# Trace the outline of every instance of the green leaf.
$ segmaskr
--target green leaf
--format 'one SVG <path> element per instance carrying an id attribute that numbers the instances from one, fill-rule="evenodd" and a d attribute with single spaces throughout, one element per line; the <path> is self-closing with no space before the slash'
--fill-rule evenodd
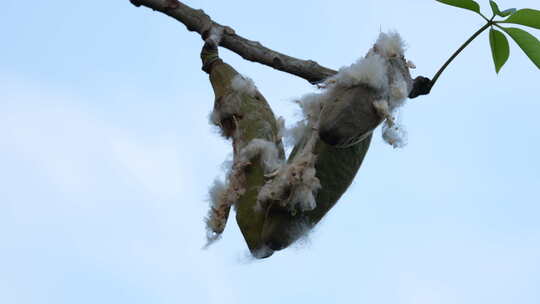
<path id="1" fill-rule="evenodd" d="M 509 48 L 509 44 L 507 39 L 503 33 L 491 28 L 489 38 L 491 47 L 492 55 L 495 66 L 496 72 L 498 73 L 504 64 L 505 64 L 509 57 L 510 52 Z"/>
<path id="2" fill-rule="evenodd" d="M 516 8 L 511 8 L 506 10 L 505 10 L 501 12 L 499 16 L 504 17 L 506 17 L 513 14 L 517 11 Z"/>
<path id="3" fill-rule="evenodd" d="M 490 5 L 495 16 L 496 15 L 497 15 L 501 17 L 506 17 L 516 12 L 516 9 L 514 8 L 509 9 L 502 11 L 501 12 L 496 2 L 491 0 L 490 1 Z"/>
<path id="4" fill-rule="evenodd" d="M 521 29 L 517 28 L 503 28 L 507 34 L 509 34 L 525 53 L 533 62 L 540 70 L 540 42 L 537 38 L 525 31 Z"/>
<path id="5" fill-rule="evenodd" d="M 518 24 L 535 28 L 540 30 L 540 11 L 531 9 L 521 9 L 516 12 L 503 22 L 508 23 Z"/>
<path id="6" fill-rule="evenodd" d="M 501 12 L 498 6 L 494 1 L 490 0 L 490 5 L 492 9 L 494 15 L 498 15 L 501 16 Z"/>
<path id="7" fill-rule="evenodd" d="M 472 0 L 436 0 L 436 1 L 449 5 L 453 6 L 470 10 L 475 12 L 480 13 L 480 7 L 478 3 Z"/>

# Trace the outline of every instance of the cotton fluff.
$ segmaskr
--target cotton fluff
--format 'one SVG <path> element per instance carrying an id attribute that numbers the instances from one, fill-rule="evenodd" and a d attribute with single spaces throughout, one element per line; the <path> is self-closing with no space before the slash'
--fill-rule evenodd
<path id="1" fill-rule="evenodd" d="M 211 206 L 206 222 L 209 233 L 207 237 L 209 244 L 218 239 L 226 224 L 228 215 L 230 208 L 246 191 L 245 187 L 246 183 L 245 168 L 250 165 L 257 156 L 264 170 L 265 174 L 270 174 L 274 173 L 283 166 L 283 161 L 280 157 L 279 150 L 275 143 L 259 138 L 255 138 L 240 150 L 239 154 L 235 158 L 232 167 L 227 176 L 227 184 L 216 181 L 210 190 Z"/>
<path id="2" fill-rule="evenodd" d="M 403 106 L 408 95 L 408 91 L 407 84 L 400 73 L 396 73 L 394 76 L 394 80 L 390 87 L 390 91 L 389 98 L 386 109 L 382 109 L 380 104 L 374 104 L 375 107 L 386 119 L 383 125 L 382 131 L 383 135 L 383 140 L 395 148 L 403 148 L 407 143 L 407 132 L 404 126 L 396 122 L 399 118 L 399 109 Z"/>
<path id="3" fill-rule="evenodd" d="M 294 212 L 297 210 L 304 211 L 312 210 L 316 208 L 316 201 L 315 196 L 321 185 L 319 180 L 316 176 L 315 161 L 316 163 L 316 156 L 313 151 L 318 140 L 318 131 L 313 126 L 313 122 L 308 122 L 309 138 L 306 143 L 290 162 L 282 165 L 272 176 L 273 178 L 264 185 L 259 192 L 255 209 L 259 211 L 264 210 L 266 203 L 271 201 L 276 202 Z"/>
<path id="4" fill-rule="evenodd" d="M 404 105 L 405 100 L 408 98 L 408 86 L 402 75 L 398 74 L 394 75 L 395 79 L 392 83 L 390 87 L 390 106 L 392 110 L 396 109 Z"/>
<path id="5" fill-rule="evenodd" d="M 262 139 L 257 138 L 250 141 L 248 145 L 243 148 L 240 153 L 239 160 L 240 163 L 249 163 L 253 159 L 258 156 L 260 156 L 260 160 L 263 166 L 265 173 L 271 173 L 277 170 L 281 166 L 283 162 L 280 158 L 278 149 L 275 143 Z"/>
<path id="6" fill-rule="evenodd" d="M 293 127 L 284 131 L 286 144 L 293 145 L 299 142 L 301 138 L 308 137 L 307 142 L 289 163 L 284 163 L 271 175 L 272 179 L 263 186 L 259 192 L 257 202 L 255 209 L 259 211 L 264 210 L 265 204 L 271 201 L 278 202 L 282 206 L 294 212 L 298 210 L 303 211 L 308 211 L 316 208 L 316 201 L 315 196 L 318 190 L 321 186 L 319 180 L 316 176 L 315 164 L 316 156 L 313 152 L 315 145 L 318 140 L 318 126 L 323 105 L 328 98 L 327 93 L 311 93 L 303 96 L 299 99 L 295 101 L 301 108 L 304 118 Z"/>
<path id="7" fill-rule="evenodd" d="M 347 88 L 362 84 L 364 84 L 376 89 L 383 89 L 388 85 L 387 66 L 386 60 L 378 54 L 374 53 L 366 57 L 361 58 L 351 65 L 346 67 L 342 67 L 335 76 L 330 77 L 326 82 L 329 83 L 335 83 L 335 85 Z"/>
<path id="8" fill-rule="evenodd" d="M 374 46 L 365 57 L 360 58 L 354 63 L 349 66 L 340 68 L 337 74 L 327 79 L 322 87 L 327 87 L 332 88 L 333 85 L 347 88 L 362 84 L 369 86 L 375 89 L 387 89 L 389 81 L 388 68 L 388 59 L 396 57 L 401 57 L 404 53 L 405 43 L 397 32 L 392 32 L 388 33 L 381 33 L 378 38 Z M 413 64 L 406 63 L 408 66 Z"/>
<path id="9" fill-rule="evenodd" d="M 208 120 L 211 126 L 220 126 L 222 117 L 219 111 L 213 110 L 213 111 L 209 113 Z"/>
<path id="10" fill-rule="evenodd" d="M 245 168 L 249 165 L 254 158 L 259 157 L 266 174 L 271 173 L 277 170 L 283 165 L 283 161 L 279 158 L 279 151 L 275 143 L 262 139 L 257 138 L 250 141 L 245 147 L 241 149 L 239 155 L 235 158 L 231 168 L 227 175 L 227 182 L 216 180 L 209 191 L 210 209 L 208 214 L 205 220 L 207 229 L 207 243 L 206 248 L 219 239 L 225 228 L 231 206 L 245 193 Z"/>
<path id="11" fill-rule="evenodd" d="M 385 105 L 378 101 L 374 102 L 374 106 L 384 119 L 386 118 L 382 128 L 383 140 L 395 148 L 401 148 L 405 146 L 407 142 L 407 133 L 404 127 L 399 122 L 397 124 L 399 108 L 403 106 L 408 96 L 409 89 L 408 85 L 399 70 L 394 69 L 391 73 L 390 77 L 391 81 L 389 91 L 387 104 Z M 388 58 L 403 57 L 405 49 L 405 43 L 397 32 L 391 32 L 389 33 L 381 33 L 375 45 L 376 51 Z M 407 68 L 415 68 L 414 63 L 407 61 L 403 64 Z"/>
<path id="12" fill-rule="evenodd" d="M 405 51 L 405 43 L 401 37 L 398 32 L 390 32 L 388 33 L 380 33 L 375 45 L 378 51 L 384 56 L 388 58 L 403 55 Z"/>
<path id="13" fill-rule="evenodd" d="M 297 122 L 291 127 L 285 129 L 283 134 L 285 140 L 284 141 L 286 146 L 291 147 L 295 146 L 302 138 L 306 132 L 308 127 L 305 121 L 303 120 Z"/>
<path id="14" fill-rule="evenodd" d="M 256 97 L 257 89 L 252 79 L 248 77 L 238 74 L 232 79 L 231 84 L 231 88 L 237 92 L 246 94 L 252 97 Z"/>
<path id="15" fill-rule="evenodd" d="M 221 97 L 223 100 L 216 100 L 214 104 L 214 108 L 209 115 L 209 123 L 220 128 L 221 135 L 227 138 L 233 137 L 234 126 L 222 125 L 226 121 L 234 121 L 240 110 L 242 102 L 241 95 L 233 93 L 231 94 L 227 94 Z"/>
<path id="16" fill-rule="evenodd" d="M 323 105 L 325 101 L 328 97 L 326 93 L 311 93 L 303 95 L 301 98 L 294 100 L 294 102 L 298 104 L 302 112 L 303 119 L 297 122 L 291 127 L 283 129 L 282 133 L 285 140 L 285 146 L 293 146 L 303 138 L 306 133 L 310 129 L 309 125 L 314 125 L 319 120 Z"/>
<path id="17" fill-rule="evenodd" d="M 222 205 L 224 204 L 222 203 L 226 200 L 226 196 L 227 184 L 222 181 L 218 179 L 216 179 L 213 184 L 209 191 L 209 196 L 211 207 L 216 208 L 217 208 Z"/>
<path id="18" fill-rule="evenodd" d="M 278 202 L 282 206 L 294 211 L 298 210 L 303 211 L 307 211 L 315 209 L 316 205 L 315 195 L 317 191 L 321 186 L 319 179 L 316 176 L 316 171 L 314 167 L 316 156 L 311 153 L 307 153 L 295 159 L 290 163 L 282 166 L 272 180 L 266 183 L 259 192 L 257 201 L 256 210 L 263 210 L 266 203 L 271 201 Z"/>
<path id="19" fill-rule="evenodd" d="M 381 117 L 388 119 L 393 120 L 393 116 L 392 118 L 390 111 L 391 112 L 389 103 L 387 100 L 381 99 L 377 99 L 379 100 L 376 100 L 372 103 L 374 107 L 377 111 Z"/>
<path id="20" fill-rule="evenodd" d="M 403 106 L 408 95 L 409 89 L 408 83 L 405 79 L 404 73 L 408 74 L 408 69 L 414 66 L 411 62 L 405 60 L 403 54 L 404 54 L 405 44 L 399 34 L 394 31 L 389 33 L 381 33 L 373 47 L 366 56 L 349 66 L 341 68 L 336 75 L 326 80 L 322 86 L 326 96 L 339 95 L 342 88 L 350 88 L 360 85 L 364 85 L 370 87 L 378 92 L 378 99 L 373 102 L 373 106 L 377 111 L 380 117 L 385 120 L 385 126 L 383 132 L 383 139 L 395 147 L 402 147 L 406 142 L 405 138 L 400 138 L 406 134 L 402 126 L 395 126 L 396 117 L 399 108 Z M 359 142 L 355 139 L 352 144 Z M 342 146 L 347 148 L 350 144 Z M 324 105 L 325 100 L 320 103 Z"/>
<path id="21" fill-rule="evenodd" d="M 326 99 L 326 94 L 316 93 L 309 93 L 311 94 L 306 94 L 296 101 L 299 105 L 305 118 L 310 121 L 314 122 L 319 120 L 321 111 L 324 103 Z"/>
<path id="22" fill-rule="evenodd" d="M 227 200 L 227 191 L 228 185 L 220 180 L 216 179 L 213 184 L 209 191 L 209 195 L 210 209 L 206 218 L 205 219 L 207 230 L 207 243 L 205 247 L 209 246 L 220 238 L 221 232 L 223 231 L 227 221 L 228 209 L 231 207 Z"/>
<path id="23" fill-rule="evenodd" d="M 205 219 L 207 231 L 207 243 L 205 247 L 206 248 L 219 239 L 226 226 L 231 206 L 245 193 L 245 176 L 244 172 L 245 166 L 250 162 L 241 162 L 237 160 L 232 163 L 226 160 L 223 166 L 229 166 L 227 169 L 226 183 L 216 179 L 209 192 L 210 209 L 206 218 Z"/>
<path id="24" fill-rule="evenodd" d="M 395 148 L 403 148 L 407 143 L 407 132 L 405 128 L 400 124 L 396 123 L 392 124 L 385 123 L 383 126 L 382 131 L 384 141 L 391 145 Z"/>

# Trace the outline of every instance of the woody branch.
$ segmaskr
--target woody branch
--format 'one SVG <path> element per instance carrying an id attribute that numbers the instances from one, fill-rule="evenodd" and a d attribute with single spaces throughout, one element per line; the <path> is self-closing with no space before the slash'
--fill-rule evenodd
<path id="1" fill-rule="evenodd" d="M 189 31 L 197 32 L 204 40 L 212 28 L 218 29 L 223 35 L 219 45 L 228 49 L 236 53 L 246 60 L 257 62 L 287 73 L 292 74 L 304 79 L 313 84 L 319 83 L 336 73 L 336 71 L 320 65 L 316 62 L 312 60 L 304 60 L 289 56 L 265 47 L 259 42 L 247 39 L 236 34 L 232 28 L 220 24 L 216 22 L 202 10 L 194 9 L 176 0 L 130 0 L 131 3 L 137 7 L 144 6 L 163 13 L 171 17 L 184 24 Z M 420 95 L 429 94 L 431 87 L 431 81 L 427 78 L 420 76 L 415 79 L 413 90 L 409 97 L 414 98 Z"/>

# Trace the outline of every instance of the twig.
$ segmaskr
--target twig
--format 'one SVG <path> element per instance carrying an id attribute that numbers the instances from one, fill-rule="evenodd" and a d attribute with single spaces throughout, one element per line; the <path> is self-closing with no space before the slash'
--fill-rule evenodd
<path id="1" fill-rule="evenodd" d="M 257 62 L 287 73 L 292 74 L 304 79 L 313 84 L 319 83 L 323 81 L 327 78 L 336 74 L 336 71 L 320 65 L 316 62 L 312 60 L 303 60 L 280 53 L 264 46 L 259 42 L 250 40 L 236 34 L 234 30 L 228 26 L 224 26 L 214 21 L 202 10 L 197 10 L 190 7 L 177 0 L 130 0 L 131 3 L 137 7 L 144 6 L 163 13 L 171 17 L 184 24 L 189 31 L 198 32 L 205 41 L 210 31 L 214 27 L 223 32 L 223 36 L 219 45 L 228 49 L 236 53 L 246 60 Z M 409 97 L 414 98 L 421 95 L 429 94 L 430 88 L 429 83 L 429 79 L 420 76 L 415 79 L 414 88 Z"/>
<path id="2" fill-rule="evenodd" d="M 204 40 L 212 27 L 223 28 L 223 36 L 220 45 L 236 53 L 245 59 L 263 64 L 284 72 L 292 74 L 302 78 L 313 84 L 318 83 L 331 76 L 337 73 L 336 71 L 322 66 L 315 61 L 298 59 L 275 51 L 268 48 L 256 41 L 252 41 L 235 34 L 234 29 L 217 23 L 201 10 L 196 10 L 176 0 L 129 0 L 134 6 L 144 6 L 163 13 L 177 20 L 185 25 L 189 31 L 193 31 L 199 33 Z"/>

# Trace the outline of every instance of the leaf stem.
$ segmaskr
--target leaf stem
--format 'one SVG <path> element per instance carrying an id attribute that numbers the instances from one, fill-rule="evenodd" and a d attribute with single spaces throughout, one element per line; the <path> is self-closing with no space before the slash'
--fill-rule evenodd
<path id="1" fill-rule="evenodd" d="M 498 24 L 502 23 L 506 23 L 505 22 L 497 21 L 499 22 L 495 22 L 492 24 L 504 31 L 506 31 L 505 28 Z"/>
<path id="2" fill-rule="evenodd" d="M 433 87 L 440 76 L 445 69 L 472 41 L 485 30 L 491 26 L 494 22 L 492 20 L 488 20 L 488 22 L 471 36 L 464 44 L 460 46 L 460 47 L 443 65 L 435 75 L 432 80 L 431 83 L 431 87 Z"/>
<path id="3" fill-rule="evenodd" d="M 484 15 L 480 12 L 478 12 L 479 15 L 488 22 L 490 22 L 495 17 L 495 13 L 493 16 L 490 21 L 490 19 L 489 19 Z"/>

